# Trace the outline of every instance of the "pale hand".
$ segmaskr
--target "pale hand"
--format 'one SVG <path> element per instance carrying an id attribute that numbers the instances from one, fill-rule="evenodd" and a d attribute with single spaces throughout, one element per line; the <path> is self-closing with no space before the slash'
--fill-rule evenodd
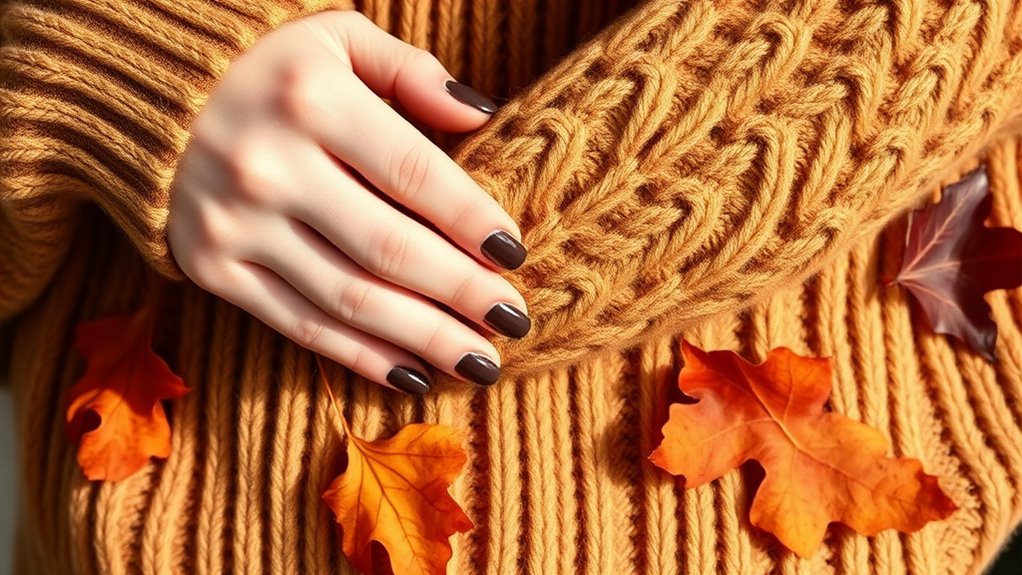
<path id="1" fill-rule="evenodd" d="M 505 335 L 520 337 L 530 328 L 524 298 L 504 277 L 490 256 L 512 270 L 526 256 L 518 226 L 458 165 L 381 98 L 396 100 L 413 116 L 440 130 L 460 132 L 479 128 L 494 110 L 485 99 L 460 84 L 447 88 L 450 75 L 436 58 L 387 34 L 360 13 L 331 10 L 296 19 L 268 33 L 233 61 L 191 126 L 189 143 L 180 160 L 171 190 L 168 236 L 174 260 L 197 285 L 244 309 L 290 339 L 345 366 L 374 382 L 418 394 L 428 390 L 423 360 L 463 380 L 492 385 L 499 375 L 500 356 L 483 334 L 501 324 Z M 441 302 L 466 319 L 457 319 L 434 302 Z M 411 212 L 436 227 L 442 235 L 410 216 Z"/>

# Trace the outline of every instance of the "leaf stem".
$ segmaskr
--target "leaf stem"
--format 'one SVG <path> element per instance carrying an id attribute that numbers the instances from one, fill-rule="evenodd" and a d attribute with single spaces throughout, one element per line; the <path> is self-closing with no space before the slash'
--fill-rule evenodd
<path id="1" fill-rule="evenodd" d="M 317 353 L 314 354 L 316 360 L 321 382 L 327 393 L 330 399 L 332 407 L 337 417 L 341 422 L 342 427 L 349 440 L 352 436 L 351 432 L 346 420 L 337 405 L 336 399 L 332 391 L 332 389 L 326 378 L 325 371 L 321 355 Z"/>

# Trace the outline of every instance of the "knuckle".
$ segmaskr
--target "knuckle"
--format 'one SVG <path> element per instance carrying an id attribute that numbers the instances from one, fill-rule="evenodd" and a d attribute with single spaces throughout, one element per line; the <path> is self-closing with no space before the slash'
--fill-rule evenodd
<path id="1" fill-rule="evenodd" d="M 185 271 L 196 285 L 207 291 L 214 292 L 218 291 L 221 278 L 224 276 L 224 266 L 219 265 L 218 261 L 214 258 L 200 256 L 192 259 L 187 264 L 187 268 L 182 266 L 183 271 Z"/>
<path id="2" fill-rule="evenodd" d="M 443 345 L 445 340 L 440 336 L 446 332 L 443 321 L 437 321 L 430 335 L 418 345 L 415 353 L 421 357 L 432 357 L 435 350 L 438 345 Z"/>
<path id="3" fill-rule="evenodd" d="M 196 224 L 193 237 L 197 249 L 217 253 L 227 252 L 234 242 L 234 226 L 229 216 L 219 210 L 208 208 L 197 210 Z"/>
<path id="4" fill-rule="evenodd" d="M 335 291 L 336 295 L 332 300 L 335 307 L 333 314 L 346 323 L 353 324 L 357 318 L 362 317 L 372 297 L 373 285 L 367 281 L 350 280 L 339 283 Z"/>
<path id="5" fill-rule="evenodd" d="M 283 117 L 296 125 L 305 126 L 326 111 L 323 100 L 327 91 L 321 88 L 322 78 L 319 68 L 306 60 L 296 59 L 282 65 L 279 74 L 275 95 L 275 109 Z"/>
<path id="6" fill-rule="evenodd" d="M 217 263 L 232 252 L 235 242 L 235 222 L 213 201 L 206 198 L 197 202 L 180 205 L 172 218 L 168 218 L 167 235 L 173 256 L 186 274 L 202 287 L 207 287 L 211 282 L 205 280 L 211 276 L 205 271 L 208 266 L 207 261 L 215 259 Z"/>
<path id="7" fill-rule="evenodd" d="M 409 57 L 412 63 L 410 65 L 418 69 L 428 69 L 435 68 L 446 71 L 446 67 L 436 55 L 427 50 L 421 48 L 415 47 Z"/>
<path id="8" fill-rule="evenodd" d="M 228 171 L 238 196 L 251 203 L 262 205 L 273 205 L 282 195 L 281 191 L 284 187 L 280 181 L 280 170 L 270 150 L 270 141 L 253 136 L 248 136 L 241 139 L 227 160 Z"/>
<path id="9" fill-rule="evenodd" d="M 297 343 L 305 348 L 312 349 L 317 343 L 325 328 L 322 323 L 312 318 L 302 316 L 296 318 L 290 330 L 289 337 Z"/>
<path id="10" fill-rule="evenodd" d="M 370 252 L 368 256 L 371 271 L 377 276 L 387 279 L 394 279 L 397 275 L 407 257 L 409 249 L 409 241 L 407 233 L 402 227 L 396 225 L 388 227 L 380 227 L 373 234 L 370 240 Z"/>
<path id="11" fill-rule="evenodd" d="M 482 220 L 489 219 L 485 209 L 485 204 L 490 200 L 490 196 L 480 195 L 475 195 L 473 198 L 465 202 L 456 212 L 447 225 L 447 229 L 456 229 L 462 221 L 477 219 Z"/>
<path id="12" fill-rule="evenodd" d="M 359 345 L 351 357 L 346 364 L 351 370 L 362 375 L 364 377 L 369 377 L 370 369 L 370 359 L 369 348 L 365 345 Z"/>
<path id="13" fill-rule="evenodd" d="M 397 192 L 405 201 L 414 199 L 424 191 L 430 173 L 432 161 L 432 150 L 424 143 L 416 143 L 405 152 L 396 164 L 393 179 Z"/>
<path id="14" fill-rule="evenodd" d="M 407 66 L 414 68 L 434 66 L 440 63 L 437 57 L 428 51 L 418 47 L 409 45 L 402 67 Z"/>
<path id="15" fill-rule="evenodd" d="M 471 289 L 477 285 L 480 278 L 481 270 L 475 269 L 461 279 L 448 299 L 447 304 L 457 309 L 463 308 L 465 304 L 471 296 Z"/>

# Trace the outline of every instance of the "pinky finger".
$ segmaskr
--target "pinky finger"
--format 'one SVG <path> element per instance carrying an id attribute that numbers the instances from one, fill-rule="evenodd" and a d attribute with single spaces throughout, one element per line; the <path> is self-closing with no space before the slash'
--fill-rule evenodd
<path id="1" fill-rule="evenodd" d="M 421 361 L 415 356 L 390 343 L 345 324 L 321 310 L 272 270 L 255 263 L 244 261 L 228 263 L 225 299 L 251 313 L 270 327 L 302 346 L 336 361 L 369 380 L 407 393 L 422 394 L 429 390 L 430 382 Z"/>

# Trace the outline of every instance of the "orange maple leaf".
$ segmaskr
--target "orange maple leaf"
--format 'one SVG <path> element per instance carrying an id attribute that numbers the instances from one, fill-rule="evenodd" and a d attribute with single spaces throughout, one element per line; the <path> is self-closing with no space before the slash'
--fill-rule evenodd
<path id="1" fill-rule="evenodd" d="M 118 481 L 130 475 L 145 465 L 150 457 L 166 458 L 170 452 L 170 427 L 160 400 L 181 397 L 189 391 L 181 378 L 174 374 L 164 360 L 152 352 L 151 339 L 154 321 L 151 299 L 131 314 L 110 316 L 76 325 L 73 348 L 87 360 L 86 371 L 67 392 L 66 431 L 71 442 L 79 442 L 77 460 L 88 479 Z"/>
<path id="2" fill-rule="evenodd" d="M 880 431 L 836 413 L 822 410 L 831 388 L 832 360 L 800 356 L 785 348 L 771 350 L 762 364 L 752 365 L 730 350 L 705 352 L 683 341 L 684 366 L 678 377 L 680 390 L 699 401 L 692 405 L 671 404 L 669 419 L 662 429 L 665 438 L 649 457 L 652 462 L 672 474 L 685 476 L 687 488 L 702 485 L 751 459 L 759 461 L 766 473 L 750 508 L 750 523 L 775 535 L 781 543 L 805 558 L 813 554 L 822 542 L 828 523 L 838 521 L 867 536 L 891 527 L 904 532 L 915 531 L 931 520 L 943 519 L 958 508 L 940 488 L 936 477 L 925 473 L 917 459 L 885 457 L 888 443 Z"/>
<path id="3" fill-rule="evenodd" d="M 448 539 L 453 533 L 471 530 L 475 525 L 449 494 L 448 488 L 467 461 L 460 432 L 447 425 L 419 423 L 408 424 L 392 437 L 368 442 L 353 435 L 345 419 L 338 410 L 337 414 L 347 436 L 348 467 L 331 484 L 323 496 L 342 528 L 344 553 L 355 568 L 366 574 L 374 569 L 370 543 L 376 539 L 386 550 L 394 573 L 427 574 L 443 573 L 453 552 Z M 337 411 L 336 402 L 324 376 L 323 382 Z M 320 374 L 325 373 L 320 362 Z"/>

